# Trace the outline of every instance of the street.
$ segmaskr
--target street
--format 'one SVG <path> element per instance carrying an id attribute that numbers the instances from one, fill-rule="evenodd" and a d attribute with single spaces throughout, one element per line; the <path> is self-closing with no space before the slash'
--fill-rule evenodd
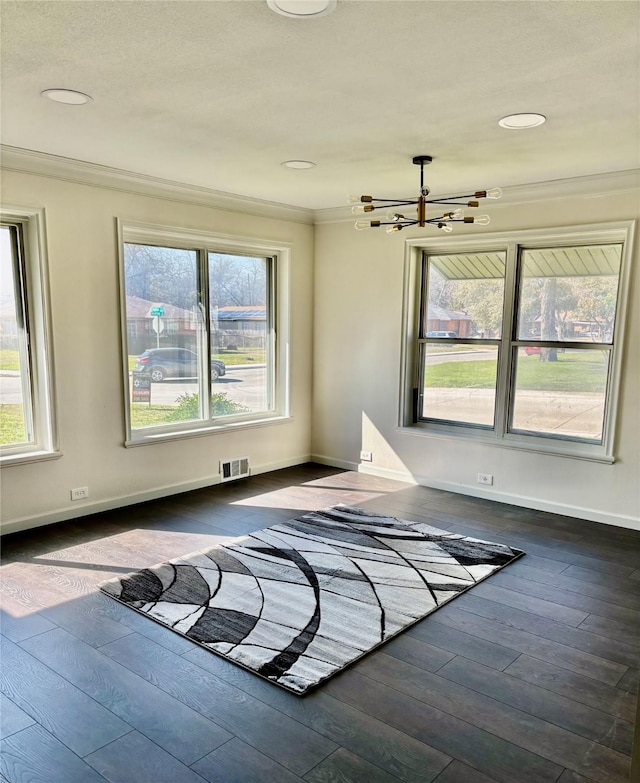
<path id="1" fill-rule="evenodd" d="M 212 385 L 212 393 L 225 393 L 230 400 L 248 407 L 252 410 L 263 410 L 265 406 L 265 365 L 251 367 L 244 366 L 236 367 L 227 365 L 227 374 Z M 164 382 L 152 384 L 152 404 L 167 405 L 175 404 L 177 397 L 186 394 L 192 394 L 198 392 L 197 383 L 190 379 L 172 379 Z M 16 373 L 0 376 L 0 404 L 16 404 L 22 402 L 20 376 Z M 429 364 L 439 364 L 452 361 L 455 356 L 455 361 L 470 361 L 486 359 L 493 352 L 489 350 L 475 350 L 471 352 L 444 352 L 430 355 Z"/>
<path id="2" fill-rule="evenodd" d="M 225 394 L 229 400 L 244 406 L 253 411 L 266 410 L 266 369 L 264 365 L 254 367 L 241 367 L 227 366 L 226 375 L 218 379 L 212 386 L 212 394 Z M 151 405 L 170 405 L 175 404 L 178 397 L 187 394 L 194 394 L 198 392 L 198 384 L 192 379 L 176 379 L 151 384 Z"/>
<path id="3" fill-rule="evenodd" d="M 490 348 L 486 349 L 475 349 L 467 351 L 454 351 L 432 352 L 428 353 L 428 361 L 430 365 L 452 362 L 467 361 L 476 361 L 485 360 L 497 357 L 496 349 Z"/>
<path id="4" fill-rule="evenodd" d="M 264 365 L 253 367 L 227 367 L 227 374 L 212 385 L 212 394 L 223 393 L 232 401 L 245 406 L 252 411 L 260 411 L 266 409 L 266 369 Z M 160 405 L 176 405 L 177 398 L 186 394 L 198 393 L 198 384 L 192 379 L 175 379 L 151 384 L 151 404 Z M 16 374 L 0 377 L 0 404 L 17 404 L 22 402 L 20 377 Z"/>

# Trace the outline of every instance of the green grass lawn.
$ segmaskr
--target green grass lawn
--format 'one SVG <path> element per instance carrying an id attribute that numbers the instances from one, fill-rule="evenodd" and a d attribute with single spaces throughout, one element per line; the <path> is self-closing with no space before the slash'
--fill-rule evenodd
<path id="1" fill-rule="evenodd" d="M 19 353 L 17 350 L 3 349 L 0 352 L 0 370 L 11 370 L 16 371 L 20 369 L 19 362 Z"/>
<path id="2" fill-rule="evenodd" d="M 606 361 L 599 352 L 583 353 L 558 353 L 558 362 L 542 362 L 538 355 L 518 356 L 517 375 L 518 390 L 539 390 L 577 392 L 603 392 L 606 384 Z M 496 376 L 496 366 L 494 361 L 477 360 L 464 362 L 448 362 L 430 366 L 426 372 L 425 387 L 458 388 L 495 388 Z"/>
<path id="3" fill-rule="evenodd" d="M 133 429 L 154 426 L 160 424 L 167 423 L 172 420 L 171 417 L 175 412 L 175 407 L 154 405 L 150 406 L 145 403 L 133 403 L 131 406 L 131 425 Z"/>
<path id="4" fill-rule="evenodd" d="M 152 405 L 145 403 L 131 403 L 131 424 L 133 429 L 180 421 L 191 421 L 198 420 L 200 416 L 198 393 L 187 393 L 178 397 L 175 405 L 168 406 Z M 247 412 L 248 408 L 232 401 L 223 393 L 214 393 L 210 397 L 211 415 L 214 417 Z"/>
<path id="5" fill-rule="evenodd" d="M 266 359 L 266 353 L 265 349 L 245 349 L 234 351 L 223 351 L 219 353 L 213 353 L 212 358 L 218 359 L 224 362 L 228 366 L 257 363 L 265 363 Z"/>
<path id="6" fill-rule="evenodd" d="M 23 405 L 19 404 L 4 404 L 0 405 L 0 444 L 4 445 L 9 444 L 24 443 L 27 437 L 26 433 L 23 410 Z"/>

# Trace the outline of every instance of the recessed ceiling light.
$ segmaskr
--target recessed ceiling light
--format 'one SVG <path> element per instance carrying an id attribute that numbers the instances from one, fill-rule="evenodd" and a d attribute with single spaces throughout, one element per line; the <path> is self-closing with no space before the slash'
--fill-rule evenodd
<path id="1" fill-rule="evenodd" d="M 91 102 L 93 99 L 88 95 L 77 91 L 59 88 L 49 89 L 42 92 L 41 95 L 57 102 L 69 105 L 81 105 Z"/>
<path id="2" fill-rule="evenodd" d="M 281 163 L 281 165 L 292 169 L 297 169 L 301 170 L 316 167 L 317 164 L 311 161 L 303 160 L 289 160 Z"/>
<path id="3" fill-rule="evenodd" d="M 267 0 L 267 4 L 270 9 L 275 12 L 282 15 L 293 18 L 313 18 L 326 15 L 332 12 L 336 6 L 337 0 Z"/>
<path id="4" fill-rule="evenodd" d="M 498 125 L 507 129 L 525 129 L 539 126 L 546 122 L 546 117 L 543 115 L 535 113 L 520 113 L 506 116 L 499 120 Z"/>

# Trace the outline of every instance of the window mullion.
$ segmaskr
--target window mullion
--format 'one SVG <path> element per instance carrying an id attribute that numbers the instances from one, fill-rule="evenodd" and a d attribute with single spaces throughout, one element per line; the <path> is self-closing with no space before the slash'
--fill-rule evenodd
<path id="1" fill-rule="evenodd" d="M 202 416 L 205 421 L 211 420 L 211 336 L 210 332 L 211 320 L 209 282 L 208 250 L 201 247 L 198 251 L 199 267 L 199 284 L 198 299 L 200 310 L 199 329 L 200 357 L 199 390 Z"/>
<path id="2" fill-rule="evenodd" d="M 277 295 L 274 258 L 270 257 L 267 262 L 268 266 L 267 283 L 267 320 L 265 332 L 265 355 L 267 366 L 267 408 L 272 411 L 275 407 L 275 394 L 276 378 L 281 369 L 276 361 L 270 361 L 270 357 L 277 358 L 278 354 L 277 348 L 278 334 L 276 315 L 276 299 Z"/>
<path id="3" fill-rule="evenodd" d="M 416 354 L 414 360 L 414 383 L 412 397 L 412 418 L 415 423 L 422 418 L 424 402 L 425 357 L 426 347 L 425 337 L 426 333 L 428 302 L 428 267 L 427 254 L 423 251 L 421 257 L 420 287 L 419 304 L 417 311 L 416 333 L 418 338 L 416 346 Z"/>
<path id="4" fill-rule="evenodd" d="M 508 423 L 510 415 L 510 395 L 511 381 L 513 374 L 513 356 L 512 341 L 515 330 L 514 321 L 516 310 L 515 306 L 517 283 L 517 256 L 518 248 L 515 243 L 509 243 L 506 248 L 505 280 L 503 310 L 502 338 L 499 350 L 496 391 L 495 432 L 497 437 L 503 438 L 508 429 Z"/>

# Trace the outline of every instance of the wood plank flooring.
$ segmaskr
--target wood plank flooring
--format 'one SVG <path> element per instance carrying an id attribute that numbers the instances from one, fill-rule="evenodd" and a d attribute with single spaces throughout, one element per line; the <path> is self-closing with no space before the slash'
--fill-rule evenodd
<path id="1" fill-rule="evenodd" d="M 39 783 L 396 783 L 623 783 L 629 782 L 640 665 L 640 533 L 311 464 L 5 537 L 2 541 L 0 719 L 2 746 L 0 781 Z M 98 592 L 97 585 L 109 579 L 338 502 L 355 505 L 480 538 L 508 543 L 528 553 L 524 556 L 301 699 L 207 651 Z"/>

